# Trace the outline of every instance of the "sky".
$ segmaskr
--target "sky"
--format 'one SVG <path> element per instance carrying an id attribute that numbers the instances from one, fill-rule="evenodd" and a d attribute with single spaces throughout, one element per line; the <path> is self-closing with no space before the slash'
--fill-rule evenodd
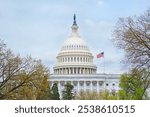
<path id="1" fill-rule="evenodd" d="M 52 72 L 53 66 L 56 62 L 56 57 L 60 50 L 62 43 L 67 39 L 70 34 L 73 21 L 73 15 L 75 12 L 77 19 L 77 23 L 79 27 L 79 33 L 81 37 L 85 40 L 91 51 L 94 57 L 94 64 L 96 64 L 99 73 L 105 72 L 106 73 L 123 73 L 129 70 L 120 62 L 124 59 L 124 51 L 119 49 L 115 47 L 111 40 L 114 36 L 112 34 L 118 18 L 122 17 L 124 18 L 130 16 L 140 15 L 144 13 L 150 6 L 150 0 L 0 0 L 0 39 L 4 40 L 7 45 L 7 47 L 12 49 L 15 54 L 19 54 L 23 57 L 30 55 L 34 58 L 43 60 L 42 61 Z M 99 52 L 104 52 L 104 58 L 98 59 L 96 58 L 96 54 L 101 53 Z"/>

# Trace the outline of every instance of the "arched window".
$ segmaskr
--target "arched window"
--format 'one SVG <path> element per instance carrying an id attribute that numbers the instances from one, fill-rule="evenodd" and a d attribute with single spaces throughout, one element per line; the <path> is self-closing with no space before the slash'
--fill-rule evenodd
<path id="1" fill-rule="evenodd" d="M 74 57 L 74 62 L 76 62 L 76 57 Z"/>
<path id="2" fill-rule="evenodd" d="M 85 56 L 83 59 L 83 62 L 85 62 Z"/>
<path id="3" fill-rule="evenodd" d="M 66 56 L 65 58 L 65 62 L 67 62 Z"/>

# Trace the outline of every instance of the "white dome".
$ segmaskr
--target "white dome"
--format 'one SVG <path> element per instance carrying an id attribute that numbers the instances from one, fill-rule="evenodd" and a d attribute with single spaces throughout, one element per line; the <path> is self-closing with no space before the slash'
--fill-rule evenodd
<path id="1" fill-rule="evenodd" d="M 85 41 L 79 36 L 78 31 L 78 27 L 76 23 L 75 16 L 74 17 L 74 22 L 71 28 L 72 28 L 72 32 L 69 38 L 67 39 L 66 39 L 61 48 L 61 50 L 58 54 L 56 58 L 57 58 L 57 61 L 54 67 L 54 73 L 59 75 L 63 75 L 80 74 L 95 74 L 96 72 L 96 67 L 93 63 L 93 56 L 88 47 Z"/>
<path id="2" fill-rule="evenodd" d="M 79 46 L 87 46 L 86 42 L 81 38 L 79 37 L 71 37 L 67 39 L 63 44 L 63 46 L 75 45 L 77 46 L 81 45 Z"/>
<path id="3" fill-rule="evenodd" d="M 61 51 L 68 50 L 82 50 L 89 51 L 89 49 L 86 43 L 78 34 L 78 26 L 77 25 L 73 25 L 72 28 L 72 33 L 70 37 L 64 42 L 62 46 Z"/>

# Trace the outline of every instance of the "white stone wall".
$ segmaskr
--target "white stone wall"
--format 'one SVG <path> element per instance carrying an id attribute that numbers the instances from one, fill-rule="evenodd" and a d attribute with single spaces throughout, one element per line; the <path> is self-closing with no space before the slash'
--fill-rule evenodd
<path id="1" fill-rule="evenodd" d="M 59 93 L 61 94 L 64 88 L 64 85 L 68 82 L 70 82 L 74 87 L 74 92 L 78 94 L 79 92 L 83 90 L 84 91 L 95 91 L 99 92 L 104 90 L 106 89 L 110 91 L 110 92 L 113 91 L 118 91 L 119 89 L 119 76 L 118 74 L 114 75 L 116 74 L 96 74 L 94 75 L 51 75 L 50 79 L 49 80 L 51 87 L 54 82 L 58 83 L 58 85 Z"/>

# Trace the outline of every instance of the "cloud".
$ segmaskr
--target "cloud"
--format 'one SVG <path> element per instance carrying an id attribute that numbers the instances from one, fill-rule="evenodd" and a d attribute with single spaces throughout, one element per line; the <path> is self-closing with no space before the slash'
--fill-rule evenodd
<path id="1" fill-rule="evenodd" d="M 113 22 L 105 21 L 107 20 L 102 20 L 86 19 L 84 22 L 85 26 L 84 24 L 82 28 L 84 29 L 85 33 L 86 32 L 84 37 L 82 38 L 86 38 L 87 43 L 88 41 L 88 46 L 89 46 L 92 53 L 94 57 L 94 63 L 97 65 L 98 69 L 98 73 L 102 73 L 103 71 L 103 59 L 96 59 L 96 54 L 98 54 L 100 52 L 104 51 L 105 55 L 105 64 L 107 68 L 105 71 L 105 72 L 110 73 L 120 73 L 126 71 L 120 67 L 122 67 L 121 63 L 120 63 L 123 57 L 123 52 L 114 47 L 114 46 L 110 39 L 112 38 L 111 36 L 113 28 Z"/>
<path id="2" fill-rule="evenodd" d="M 121 55 L 116 53 L 116 48 L 115 50 L 113 46 L 109 39 L 111 35 L 111 31 L 113 23 L 112 20 L 108 21 L 104 19 L 100 20 L 103 14 L 98 14 L 100 9 L 99 5 L 103 5 L 105 4 L 103 0 L 95 0 L 95 2 L 87 0 L 85 5 L 85 1 L 79 2 L 74 1 L 62 2 L 63 1 L 56 2 L 52 1 L 46 2 L 41 1 L 41 2 L 34 0 L 29 4 L 24 0 L 24 2 L 4 2 L 2 6 L 0 3 L 0 10 L 3 16 L 0 20 L 0 33 L 8 45 L 15 53 L 19 53 L 24 56 L 29 55 L 35 58 L 42 59 L 43 63 L 52 68 L 56 61 L 56 57 L 59 51 L 60 51 L 61 45 L 70 34 L 70 27 L 72 24 L 72 17 L 73 13 L 77 13 L 79 17 L 78 22 L 80 27 L 79 32 L 82 38 L 85 38 L 90 49 L 94 56 L 100 51 L 104 51 L 107 56 L 105 60 L 106 60 L 108 66 L 107 71 L 111 72 L 116 71 L 120 68 L 119 66 L 119 62 Z M 94 61 L 99 67 L 99 63 L 94 60 Z"/>
<path id="3" fill-rule="evenodd" d="M 99 5 L 103 5 L 104 3 L 104 1 L 100 0 L 98 0 L 97 4 Z"/>

